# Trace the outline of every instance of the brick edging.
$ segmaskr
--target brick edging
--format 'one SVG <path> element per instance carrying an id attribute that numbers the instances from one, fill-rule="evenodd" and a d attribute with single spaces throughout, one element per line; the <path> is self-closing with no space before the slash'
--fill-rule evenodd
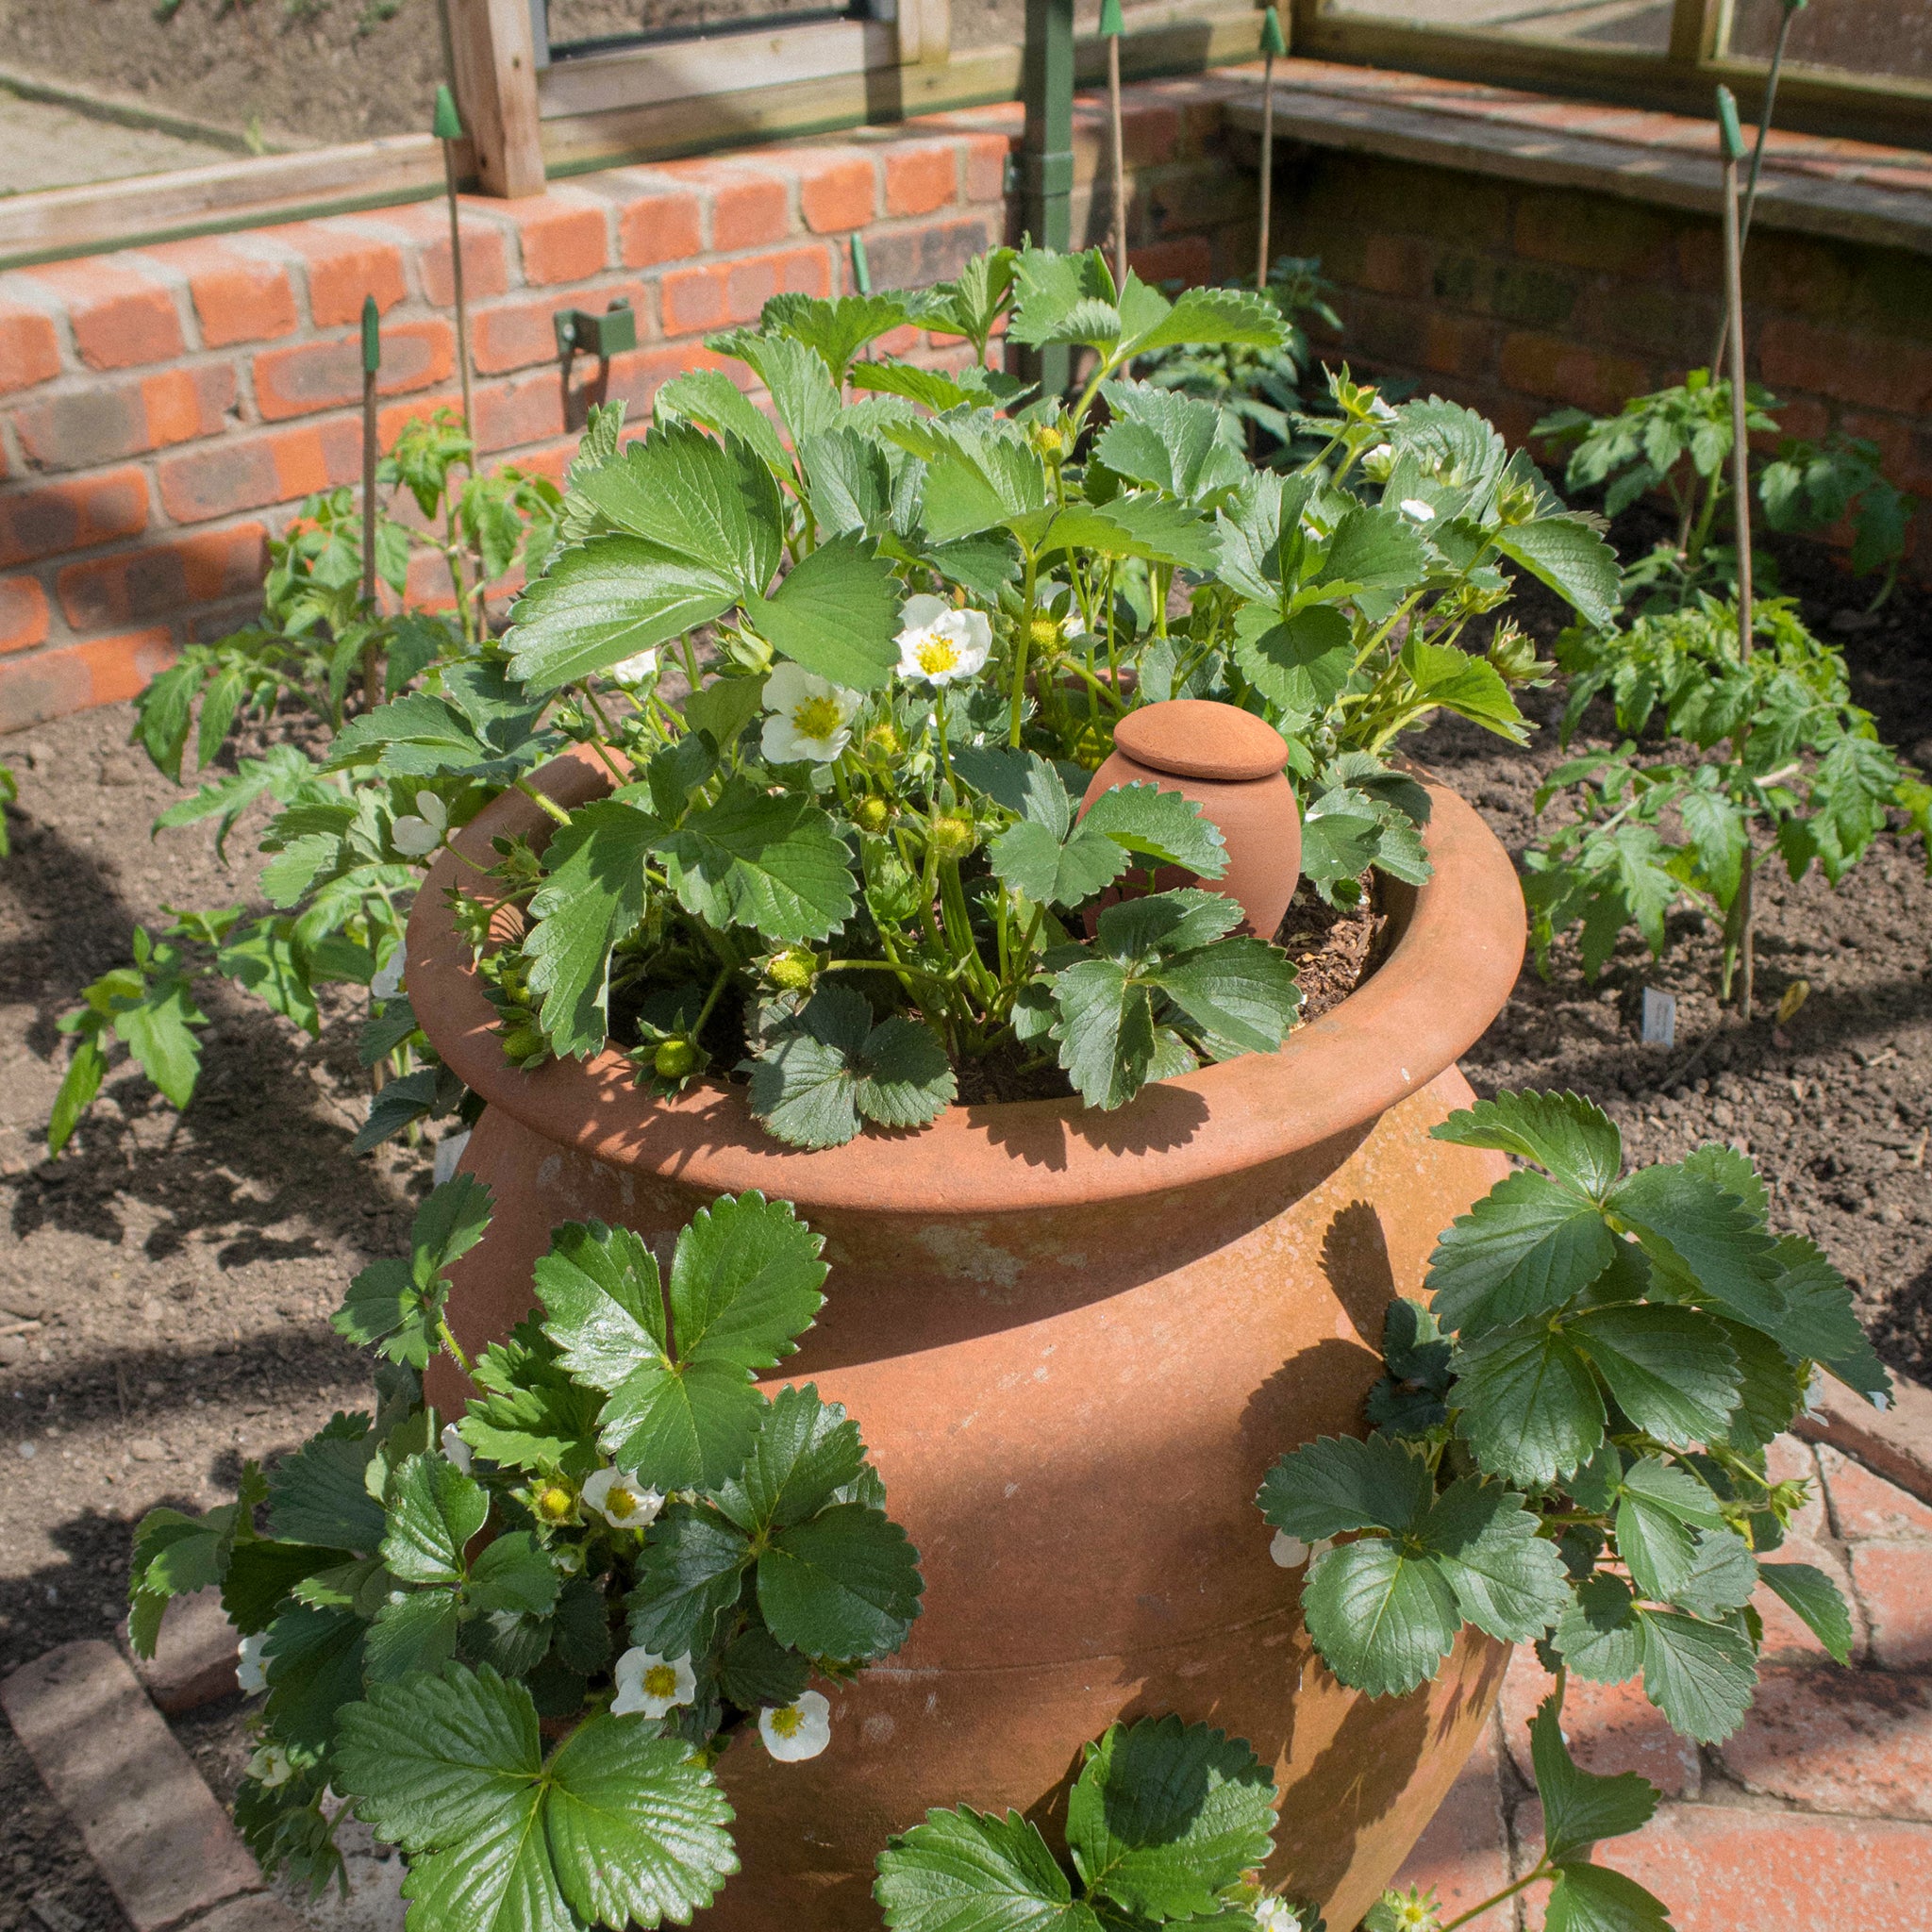
<path id="1" fill-rule="evenodd" d="M 1882 1411 L 1835 1383 L 1826 1385 L 1812 1414 L 1798 1421 L 1793 1432 L 1810 1441 L 1827 1443 L 1877 1472 L 1921 1501 L 1932 1505 L 1932 1391 L 1895 1375 L 1893 1403 Z"/>

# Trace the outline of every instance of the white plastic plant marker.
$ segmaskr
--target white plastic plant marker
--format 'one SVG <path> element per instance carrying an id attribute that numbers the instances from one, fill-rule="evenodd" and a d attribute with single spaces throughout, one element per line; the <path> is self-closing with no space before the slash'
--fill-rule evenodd
<path id="1" fill-rule="evenodd" d="M 1676 1007 L 1674 995 L 1647 987 L 1643 990 L 1641 1011 L 1641 1041 L 1647 1045 L 1658 1045 L 1668 1049 L 1674 1045 Z"/>
<path id="2" fill-rule="evenodd" d="M 470 1131 L 466 1130 L 445 1135 L 437 1142 L 434 1152 L 432 1176 L 434 1186 L 442 1186 L 455 1177 L 458 1166 L 470 1138 Z"/>

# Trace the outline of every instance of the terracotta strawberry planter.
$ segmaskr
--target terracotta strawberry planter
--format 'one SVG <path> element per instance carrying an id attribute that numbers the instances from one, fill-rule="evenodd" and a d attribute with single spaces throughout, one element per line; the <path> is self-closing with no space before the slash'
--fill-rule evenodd
<path id="1" fill-rule="evenodd" d="M 712 1083 L 667 1105 L 636 1089 L 617 1054 L 521 1073 L 507 1067 L 442 895 L 460 870 L 447 856 L 433 871 L 410 922 L 408 986 L 423 1025 L 451 1066 L 490 1102 L 462 1162 L 495 1191 L 491 1234 L 457 1270 L 450 1319 L 468 1349 L 502 1334 L 529 1307 L 531 1262 L 564 1219 L 624 1222 L 662 1244 L 709 1197 L 752 1187 L 791 1201 L 826 1240 L 828 1304 L 790 1370 L 856 1413 L 925 1573 L 924 1612 L 901 1655 L 833 1691 L 833 1745 L 808 1765 L 778 1766 L 751 1740 L 724 1757 L 744 1866 L 707 1922 L 721 1928 L 876 1928 L 872 1861 L 887 1837 L 938 1804 L 1055 1811 L 1082 1742 L 1120 1717 L 1173 1711 L 1245 1736 L 1274 1766 L 1285 1793 L 1274 1875 L 1319 1898 L 1337 1931 L 1352 1926 L 1395 1871 L 1463 1764 L 1500 1686 L 1505 1647 L 1466 1637 L 1434 1686 L 1405 1699 L 1371 1700 L 1341 1688 L 1314 1657 L 1252 1496 L 1271 1461 L 1300 1440 L 1357 1429 L 1388 1299 L 1417 1289 L 1437 1232 L 1500 1175 L 1502 1158 L 1428 1141 L 1426 1129 L 1471 1096 L 1454 1063 L 1505 1004 L 1523 954 L 1524 908 L 1508 858 L 1469 807 L 1432 785 L 1431 883 L 1394 893 L 1395 944 L 1372 980 L 1271 1056 L 1243 1058 L 1152 1088 L 1112 1114 L 1053 1101 L 951 1108 L 932 1128 L 808 1154 L 767 1139 L 734 1089 Z M 458 841 L 482 859 L 491 834 L 544 830 L 536 808 L 513 794 L 490 807 Z M 599 773 L 575 757 L 550 766 L 541 782 L 568 805 L 599 791 Z M 431 1399 L 452 1408 L 463 1391 L 448 1365 L 432 1374 Z"/>

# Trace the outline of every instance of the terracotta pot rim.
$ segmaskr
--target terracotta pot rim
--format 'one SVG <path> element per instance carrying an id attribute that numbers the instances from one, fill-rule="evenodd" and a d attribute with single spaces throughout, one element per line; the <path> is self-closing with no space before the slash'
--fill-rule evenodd
<path id="1" fill-rule="evenodd" d="M 1069 1098 L 952 1107 L 922 1132 L 866 1132 L 844 1147 L 804 1152 L 771 1140 L 750 1113 L 743 1090 L 714 1079 L 667 1102 L 634 1085 L 633 1069 L 616 1050 L 521 1072 L 505 1061 L 486 998 L 444 895 L 477 876 L 448 852 L 433 865 L 409 915 L 407 982 L 419 1023 L 447 1064 L 472 1090 L 545 1139 L 622 1169 L 650 1174 L 708 1193 L 756 1190 L 800 1204 L 892 1213 L 992 1214 L 1116 1200 L 1217 1180 L 1308 1148 L 1361 1125 L 1431 1081 L 1481 1036 L 1510 995 L 1524 955 L 1526 915 L 1510 858 L 1477 813 L 1448 787 L 1424 776 L 1433 809 L 1425 841 L 1436 874 L 1423 888 L 1397 887 L 1388 895 L 1395 940 L 1376 973 L 1346 1000 L 1293 1034 L 1276 1054 L 1248 1056 L 1148 1087 L 1124 1108 L 1101 1113 Z M 473 861 L 490 862 L 491 837 L 544 830 L 544 814 L 514 791 L 494 801 L 453 841 Z M 534 774 L 541 788 L 571 807 L 608 790 L 608 774 L 579 747 Z"/>

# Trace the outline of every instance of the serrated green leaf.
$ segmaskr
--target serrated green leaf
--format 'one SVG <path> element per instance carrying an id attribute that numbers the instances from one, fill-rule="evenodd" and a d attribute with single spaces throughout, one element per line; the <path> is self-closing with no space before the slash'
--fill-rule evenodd
<path id="1" fill-rule="evenodd" d="M 896 670 L 901 589 L 889 560 L 878 554 L 873 540 L 856 528 L 833 537 L 807 555 L 791 570 L 770 598 L 745 598 L 746 622 L 779 652 L 816 675 L 850 690 L 870 691 L 887 686 Z"/>
<path id="2" fill-rule="evenodd" d="M 1593 1454 L 1602 1439 L 1607 1413 L 1589 1366 L 1562 1328 L 1541 1319 L 1490 1331 L 1461 1349 L 1451 1404 L 1459 1410 L 1457 1430 L 1471 1443 L 1483 1469 L 1514 1481 L 1541 1487 L 1568 1475 Z"/>
<path id="3" fill-rule="evenodd" d="M 1544 1907 L 1544 1932 L 1673 1932 L 1668 1908 L 1643 1887 L 1621 1873 L 1590 1863 L 1573 1862 L 1562 1867 Z"/>
<path id="4" fill-rule="evenodd" d="M 851 856 L 827 815 L 803 795 L 767 792 L 739 775 L 729 781 L 715 803 L 691 815 L 675 830 L 656 839 L 673 889 L 685 909 L 721 927 L 748 926 L 769 940 L 791 943 L 824 939 L 841 928 L 857 905 Z"/>
<path id="5" fill-rule="evenodd" d="M 790 476 L 792 463 L 774 424 L 722 369 L 700 369 L 685 373 L 659 387 L 652 396 L 653 414 L 660 420 L 682 419 L 724 435 L 733 436 L 756 453 L 777 476 Z"/>
<path id="6" fill-rule="evenodd" d="M 761 1417 L 758 1437 L 741 1471 L 719 1488 L 717 1506 L 747 1533 L 805 1521 L 822 1509 L 841 1489 L 858 1480 L 865 1465 L 865 1453 L 858 1424 L 848 1418 L 842 1406 L 822 1402 L 814 1386 L 781 1388 Z"/>
<path id="7" fill-rule="evenodd" d="M 1286 329 L 1280 312 L 1272 302 L 1251 291 L 1204 285 L 1183 291 L 1163 313 L 1154 309 L 1159 299 L 1130 272 L 1121 298 L 1121 309 L 1131 329 L 1119 345 L 1122 361 L 1133 359 L 1160 348 L 1180 345 L 1280 348 L 1286 341 Z"/>
<path id="8" fill-rule="evenodd" d="M 315 1608 L 295 1603 L 283 1609 L 267 1630 L 262 1661 L 269 1690 L 264 1711 L 270 1730 L 278 1742 L 323 1754 L 332 1747 L 343 1708 L 360 1694 L 365 1637 L 369 1626 L 351 1608 Z"/>
<path id="9" fill-rule="evenodd" d="M 1301 1607 L 1310 1635 L 1329 1667 L 1343 1683 L 1375 1696 L 1406 1693 L 1430 1679 L 1449 1653 L 1463 1624 L 1462 1611 L 1449 1582 L 1432 1557 L 1408 1554 L 1403 1542 L 1384 1538 L 1369 1538 L 1332 1548 L 1315 1559 L 1302 1587 Z"/>
<path id="10" fill-rule="evenodd" d="M 1354 667 L 1353 631 L 1346 616 L 1333 606 L 1315 604 L 1277 621 L 1272 608 L 1261 605 L 1245 606 L 1237 622 L 1233 655 L 1237 665 L 1249 683 L 1283 715 L 1284 728 L 1311 722 L 1324 711 L 1343 689 Z"/>
<path id="11" fill-rule="evenodd" d="M 1236 419 L 1209 404 L 1170 390 L 1119 381 L 1104 384 L 1102 391 L 1114 420 L 1096 441 L 1095 453 L 1100 462 L 1116 475 L 1157 489 L 1191 503 L 1241 483 L 1248 473 Z"/>
<path id="12" fill-rule="evenodd" d="M 489 1498 L 480 1485 L 441 1456 L 418 1454 L 408 1457 L 391 1476 L 388 1506 L 388 1530 L 381 1543 L 381 1555 L 390 1571 L 404 1582 L 422 1585 L 457 1585 L 466 1574 L 465 1548 L 481 1529 L 489 1514 Z"/>
<path id="13" fill-rule="evenodd" d="M 601 1415 L 600 1441 L 612 1458 L 660 1491 L 714 1486 L 740 1466 L 752 1442 L 764 1404 L 742 1370 L 728 1362 L 704 1360 L 641 1365 L 611 1391 Z"/>
<path id="14" fill-rule="evenodd" d="M 738 1601 L 742 1573 L 754 1559 L 747 1538 L 718 1512 L 683 1503 L 672 1503 L 651 1526 L 638 1567 L 636 1587 L 625 1600 L 631 1641 L 662 1656 L 701 1655 L 711 1645 L 717 1617 Z"/>
<path id="15" fill-rule="evenodd" d="M 1613 1239 L 1597 1206 L 1534 1172 L 1509 1174 L 1443 1232 L 1430 1259 L 1428 1280 L 1432 1308 L 1443 1325 L 1470 1340 L 1484 1331 L 1561 1307 L 1606 1270 L 1613 1257 Z"/>
<path id="16" fill-rule="evenodd" d="M 496 1537 L 477 1556 L 471 1567 L 464 1593 L 467 1604 L 481 1611 L 512 1611 L 522 1615 L 547 1616 L 556 1605 L 561 1579 L 551 1559 L 528 1531 L 514 1531 Z"/>
<path id="17" fill-rule="evenodd" d="M 1025 820 L 1006 829 L 990 843 L 988 856 L 995 875 L 1015 891 L 1039 904 L 1075 908 L 1114 881 L 1130 864 L 1130 853 L 1097 827 L 1083 824 L 1062 839 L 1044 824 Z"/>
<path id="18" fill-rule="evenodd" d="M 505 640 L 510 673 L 533 692 L 548 692 L 596 674 L 725 614 L 744 592 L 724 570 L 673 556 L 630 536 L 602 536 L 553 557 L 544 575 L 525 588 L 515 607 L 513 623 Z"/>
<path id="19" fill-rule="evenodd" d="M 1431 1138 L 1467 1146 L 1497 1149 L 1534 1162 L 1592 1200 L 1603 1202 L 1616 1185 L 1622 1163 L 1622 1138 L 1613 1121 L 1597 1107 L 1573 1093 L 1504 1092 L 1454 1114 L 1431 1131 Z"/>
<path id="20" fill-rule="evenodd" d="M 1066 1828 L 1070 1852 L 1089 1891 L 1156 1921 L 1203 1917 L 1218 1909 L 1221 1893 L 1248 1870 L 1263 1864 L 1273 1848 L 1274 1781 L 1246 1742 L 1208 1726 L 1168 1716 L 1112 1727 L 1086 1751 L 1086 1762 L 1069 1798 Z"/>
<path id="21" fill-rule="evenodd" d="M 541 998 L 541 1024 L 558 1055 L 586 1058 L 604 1049 L 608 1034 L 608 988 L 611 949 L 640 922 L 646 898 L 645 859 L 663 830 L 659 821 L 627 804 L 606 798 L 576 808 L 569 824 L 558 828 L 544 854 L 545 881 L 529 904 L 534 926 L 524 941 L 530 991 Z"/>
<path id="22" fill-rule="evenodd" d="M 1152 991 L 1114 959 L 1091 958 L 1068 966 L 1052 978 L 1052 998 L 1058 1017 L 1051 1030 L 1059 1047 L 1058 1060 L 1088 1106 L 1107 1109 L 1122 1106 L 1138 1092 L 1146 1079 L 1156 1045 Z"/>
<path id="23" fill-rule="evenodd" d="M 379 1687 L 345 1710 L 334 1780 L 378 1834 L 412 1855 L 405 1893 L 428 1925 L 458 1932 L 563 1932 L 585 1922 L 656 1926 L 667 1916 L 684 1924 L 738 1865 L 725 1828 L 732 1813 L 708 1774 L 691 1762 L 687 1746 L 633 1719 L 592 1717 L 543 1762 L 536 1711 L 525 1686 L 451 1663 L 438 1676 L 423 1673 Z"/>
<path id="24" fill-rule="evenodd" d="M 1749 1545 L 1735 1531 L 1725 1528 L 1705 1531 L 1698 1540 L 1690 1574 L 1679 1583 L 1672 1598 L 1675 1605 L 1701 1618 L 1714 1621 L 1749 1602 L 1759 1581 L 1757 1564 Z"/>
<path id="25" fill-rule="evenodd" d="M 1617 1404 L 1639 1428 L 1676 1447 L 1724 1438 L 1739 1397 L 1739 1360 L 1719 1323 L 1696 1310 L 1652 1304 L 1621 1303 L 1584 1311 L 1565 1322 L 1565 1330 L 1603 1377 Z"/>
<path id="26" fill-rule="evenodd" d="M 376 1445 L 365 1416 L 344 1417 L 339 1414 L 328 1427 L 277 1465 L 268 1475 L 269 1519 L 274 1535 L 285 1541 L 373 1555 L 386 1532 L 387 1519 L 381 1504 L 368 1494 L 363 1476 Z"/>
<path id="27" fill-rule="evenodd" d="M 1644 1691 L 1680 1734 L 1704 1743 L 1720 1743 L 1738 1728 L 1750 1706 L 1757 1680 L 1752 1645 L 1728 1626 L 1704 1623 L 1674 1612 L 1641 1609 L 1636 1612 L 1642 1631 Z"/>
<path id="28" fill-rule="evenodd" d="M 346 1552 L 257 1538 L 236 1544 L 222 1580 L 222 1608 L 240 1635 L 253 1635 L 266 1630 L 291 1593 L 298 1593 L 304 1582 L 342 1565 L 365 1574 L 380 1570 L 380 1565 L 368 1557 L 353 1563 Z"/>
<path id="29" fill-rule="evenodd" d="M 771 1368 L 795 1349 L 797 1337 L 811 1325 L 823 1305 L 826 1266 L 820 1257 L 823 1241 L 785 1201 L 770 1201 L 754 1190 L 736 1196 L 724 1196 L 698 1211 L 678 1237 L 670 1272 L 669 1295 L 678 1360 L 724 1361 L 747 1373 Z"/>
<path id="30" fill-rule="evenodd" d="M 1102 1932 L 1101 1923 L 1088 1905 L 1074 1901 L 1070 1881 L 1035 1826 L 1012 1811 L 1001 1817 L 962 1807 L 957 1810 L 929 1809 L 924 1822 L 890 1841 L 880 1856 L 874 1895 L 891 1932 Z"/>
<path id="31" fill-rule="evenodd" d="M 1790 1301 L 1777 1285 L 1777 1267 L 1774 1242 L 1745 1204 L 1709 1180 L 1678 1165 L 1659 1165 L 1642 1169 L 1616 1189 L 1605 1205 L 1635 1231 L 1654 1262 L 1716 1302 L 1736 1318 L 1776 1337 L 1790 1313 Z"/>
<path id="32" fill-rule="evenodd" d="M 1628 1587 L 1614 1574 L 1599 1574 L 1585 1580 L 1576 1590 L 1574 1605 L 1558 1619 L 1552 1640 L 1572 1671 L 1590 1681 L 1606 1684 L 1622 1683 L 1636 1675 L 1642 1666 L 1642 1633 Z"/>
<path id="33" fill-rule="evenodd" d="M 1271 1469 L 1256 1499 L 1263 1517 L 1275 1528 L 1310 1543 L 1365 1528 L 1380 1528 L 1399 1537 L 1417 1527 L 1426 1512 L 1433 1497 L 1433 1482 L 1425 1457 L 1400 1442 L 1377 1434 L 1367 1439 L 1322 1437 L 1284 1456 Z"/>
<path id="34" fill-rule="evenodd" d="M 380 1606 L 366 1638 L 362 1671 L 366 1684 L 391 1683 L 413 1673 L 438 1671 L 455 1656 L 460 1628 L 459 1593 L 452 1587 L 435 1587 L 405 1593 L 397 1591 Z"/>
<path id="35" fill-rule="evenodd" d="M 635 1231 L 594 1223 L 566 1223 L 554 1229 L 550 1250 L 534 1264 L 537 1293 L 548 1316 L 543 1331 L 558 1349 L 562 1367 L 592 1387 L 609 1391 L 642 1363 L 665 1359 L 668 1340 L 658 1261 Z"/>
<path id="36" fill-rule="evenodd" d="M 1813 1243 L 1800 1237 L 1783 1237 L 1774 1250 L 1779 1291 L 1788 1305 L 1783 1322 L 1770 1333 L 1791 1353 L 1814 1358 L 1849 1388 L 1874 1401 L 1890 1398 L 1892 1379 L 1874 1353 L 1855 1310 L 1844 1278 Z"/>
<path id="37" fill-rule="evenodd" d="M 1848 1608 L 1838 1588 L 1824 1573 L 1810 1565 L 1792 1563 L 1757 1563 L 1759 1577 L 1811 1630 L 1838 1664 L 1849 1665 L 1854 1636 Z"/>
<path id="38" fill-rule="evenodd" d="M 1280 949 L 1259 938 L 1241 934 L 1206 946 L 1162 964 L 1154 979 L 1178 1011 L 1177 1021 L 1217 1058 L 1224 1059 L 1246 1053 L 1276 1051 L 1291 1026 L 1302 999 L 1295 966 Z"/>
<path id="39" fill-rule="evenodd" d="M 1543 1813 L 1545 1855 L 1553 1863 L 1568 1860 L 1604 1840 L 1628 1835 L 1641 1829 L 1654 1815 L 1660 1793 L 1647 1780 L 1632 1772 L 1605 1776 L 1582 1770 L 1572 1757 L 1561 1729 L 1561 1696 L 1554 1693 L 1542 1702 L 1529 1726 L 1535 1780 Z"/>
<path id="40" fill-rule="evenodd" d="M 1559 515 L 1500 527 L 1492 536 L 1498 549 L 1568 600 L 1589 625 L 1605 629 L 1614 625 L 1624 601 L 1617 555 L 1597 529 L 1573 516 Z"/>
<path id="41" fill-rule="evenodd" d="M 755 1711 L 762 1707 L 782 1707 L 794 1702 L 807 1687 L 811 1668 L 804 1657 L 780 1646 L 763 1627 L 753 1624 L 734 1638 L 722 1654 L 718 1667 L 719 1694 L 744 1711 Z"/>
<path id="42" fill-rule="evenodd" d="M 808 1655 L 855 1661 L 889 1655 L 901 1647 L 918 1612 L 922 1585 L 915 1553 L 902 1529 L 880 1511 L 857 1503 L 835 1504 L 808 1520 L 778 1527 L 758 1560 L 758 1602 L 766 1623 L 777 1641 Z"/>
<path id="43" fill-rule="evenodd" d="M 472 1379 L 479 1391 L 457 1428 L 470 1449 L 499 1465 L 534 1472 L 552 1467 L 579 1479 L 597 1466 L 597 1431 L 602 1401 L 594 1387 L 582 1387 L 558 1366 L 556 1348 L 533 1323 L 520 1324 L 506 1341 L 491 1344 L 473 1363 Z"/>
<path id="44" fill-rule="evenodd" d="M 1541 1517 L 1524 1507 L 1522 1494 L 1466 1476 L 1449 1485 L 1431 1507 L 1420 1529 L 1420 1538 L 1452 1589 L 1464 1618 L 1491 1635 L 1510 1641 L 1526 1641 L 1543 1634 L 1559 1619 L 1572 1602 L 1572 1590 L 1563 1559 L 1555 1543 L 1540 1536 Z"/>
<path id="45" fill-rule="evenodd" d="M 1199 805 L 1177 792 L 1144 783 L 1111 787 L 1086 808 L 1080 823 L 1102 832 L 1130 853 L 1159 864 L 1180 867 L 1204 878 L 1219 878 L 1227 867 L 1225 841 L 1215 823 L 1204 815 Z"/>

